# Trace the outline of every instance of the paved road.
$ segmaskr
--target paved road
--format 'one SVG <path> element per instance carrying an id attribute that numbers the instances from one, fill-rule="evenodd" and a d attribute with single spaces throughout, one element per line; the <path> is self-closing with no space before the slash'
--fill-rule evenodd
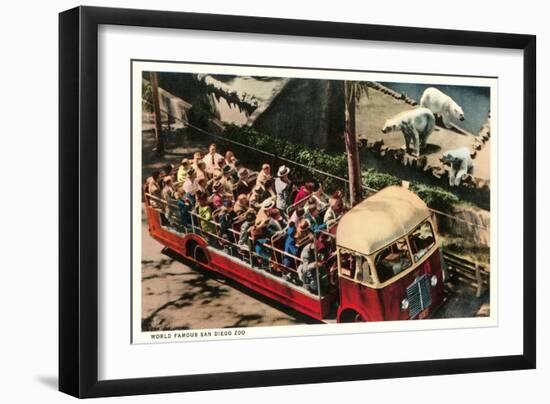
<path id="1" fill-rule="evenodd" d="M 142 236 L 142 324 L 145 330 L 198 329 L 213 328 L 303 324 L 314 323 L 312 319 L 284 307 L 279 307 L 272 302 L 268 305 L 264 298 L 230 281 L 217 277 L 213 273 L 190 267 L 162 253 L 162 245 L 149 236 L 146 222 L 144 222 Z"/>

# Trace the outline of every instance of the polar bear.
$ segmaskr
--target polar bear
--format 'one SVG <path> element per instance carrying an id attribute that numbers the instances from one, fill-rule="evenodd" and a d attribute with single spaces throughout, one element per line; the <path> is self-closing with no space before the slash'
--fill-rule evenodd
<path id="1" fill-rule="evenodd" d="M 474 167 L 473 161 L 470 154 L 470 150 L 466 147 L 462 147 L 456 149 L 450 150 L 444 153 L 440 160 L 444 164 L 450 167 L 449 178 L 449 186 L 459 186 L 465 174 L 472 174 Z"/>
<path id="2" fill-rule="evenodd" d="M 397 130 L 401 130 L 405 140 L 405 147 L 408 153 L 412 142 L 413 149 L 411 155 L 418 157 L 420 154 L 420 149 L 425 146 L 428 138 L 432 132 L 435 126 L 435 119 L 434 115 L 429 109 L 420 107 L 415 109 L 402 112 L 387 120 L 381 131 L 385 134 Z"/>
<path id="3" fill-rule="evenodd" d="M 458 120 L 464 121 L 464 114 L 463 110 L 453 99 L 434 87 L 429 87 L 424 91 L 420 101 L 420 105 L 431 110 L 436 115 L 441 116 L 444 125 L 447 129 L 451 127 L 451 118 L 453 117 Z"/>

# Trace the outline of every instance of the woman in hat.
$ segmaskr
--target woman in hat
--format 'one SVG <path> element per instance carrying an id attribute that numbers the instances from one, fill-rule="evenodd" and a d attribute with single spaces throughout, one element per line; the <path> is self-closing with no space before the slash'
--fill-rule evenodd
<path id="1" fill-rule="evenodd" d="M 224 186 L 222 182 L 219 181 L 214 183 L 212 187 L 213 191 L 209 199 L 209 201 L 212 205 L 214 209 L 215 210 L 216 210 L 222 207 L 224 202 Z"/>
<path id="2" fill-rule="evenodd" d="M 284 165 L 278 168 L 277 177 L 275 180 L 275 190 L 277 198 L 276 207 L 285 213 L 289 205 L 290 192 L 292 188 L 292 185 L 290 181 L 288 176 L 290 172 L 290 169 Z"/>
<path id="3" fill-rule="evenodd" d="M 222 177 L 220 181 L 223 183 L 224 187 L 224 192 L 229 195 L 233 196 L 233 192 L 234 186 L 232 174 L 234 169 L 228 164 L 227 164 L 223 166 L 222 171 Z"/>
<path id="4" fill-rule="evenodd" d="M 241 168 L 238 172 L 238 180 L 234 187 L 234 191 L 233 191 L 235 196 L 238 196 L 242 194 L 248 194 L 250 191 L 250 185 L 248 182 L 249 173 L 247 169 L 245 168 Z"/>
<path id="5" fill-rule="evenodd" d="M 268 219 L 268 212 L 275 207 L 275 198 L 272 197 L 265 200 L 261 203 L 260 208 L 257 214 L 257 220 L 264 221 Z"/>

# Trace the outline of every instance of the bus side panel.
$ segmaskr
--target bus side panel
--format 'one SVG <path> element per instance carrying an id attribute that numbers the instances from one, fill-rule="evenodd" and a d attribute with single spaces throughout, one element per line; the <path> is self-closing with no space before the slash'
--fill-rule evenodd
<path id="1" fill-rule="evenodd" d="M 414 282 L 415 278 L 424 275 L 429 279 L 434 273 L 438 278 L 438 284 L 434 287 L 430 287 L 430 291 L 432 303 L 428 309 L 428 316 L 442 303 L 444 296 L 444 286 L 442 280 L 442 275 L 439 250 L 437 248 L 429 258 L 425 261 L 415 270 L 403 278 L 389 285 L 383 289 L 379 290 L 380 298 L 383 302 L 384 310 L 384 315 L 386 320 L 405 320 L 409 319 L 409 310 L 401 310 L 401 301 L 407 297 L 407 288 Z"/>
<path id="2" fill-rule="evenodd" d="M 245 264 L 238 263 L 214 251 L 210 253 L 212 260 L 209 265 L 210 268 L 265 296 L 282 303 L 298 311 L 306 314 L 318 320 L 325 318 L 328 314 L 330 296 L 325 297 L 321 300 L 288 286 L 282 281 L 273 280 L 261 271 L 253 269 Z"/>
<path id="3" fill-rule="evenodd" d="M 355 311 L 361 315 L 365 321 L 384 321 L 383 308 L 380 303 L 378 292 L 374 289 L 362 285 L 343 277 L 339 277 L 340 293 L 340 303 L 338 317 L 345 311 L 350 309 Z"/>

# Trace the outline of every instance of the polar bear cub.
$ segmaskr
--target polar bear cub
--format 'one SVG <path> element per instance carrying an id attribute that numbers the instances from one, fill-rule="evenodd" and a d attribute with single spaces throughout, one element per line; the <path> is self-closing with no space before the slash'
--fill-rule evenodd
<path id="1" fill-rule="evenodd" d="M 470 150 L 466 147 L 462 147 L 456 149 L 450 150 L 444 153 L 440 160 L 441 162 L 450 167 L 449 178 L 449 186 L 459 186 L 465 174 L 472 174 L 474 167 L 473 161 L 470 154 Z"/>
<path id="2" fill-rule="evenodd" d="M 417 157 L 420 155 L 420 149 L 425 146 L 428 138 L 433 131 L 435 124 L 435 117 L 431 110 L 422 107 L 402 112 L 387 120 L 382 130 L 384 134 L 394 131 L 401 130 L 403 134 L 405 142 L 405 147 L 408 153 L 412 144 L 413 149 L 412 154 Z"/>
<path id="3" fill-rule="evenodd" d="M 447 129 L 451 127 L 451 118 L 453 117 L 458 120 L 464 121 L 464 114 L 463 110 L 453 99 L 434 87 L 429 87 L 424 91 L 420 101 L 420 105 L 431 110 L 436 115 L 441 116 L 444 125 Z"/>

